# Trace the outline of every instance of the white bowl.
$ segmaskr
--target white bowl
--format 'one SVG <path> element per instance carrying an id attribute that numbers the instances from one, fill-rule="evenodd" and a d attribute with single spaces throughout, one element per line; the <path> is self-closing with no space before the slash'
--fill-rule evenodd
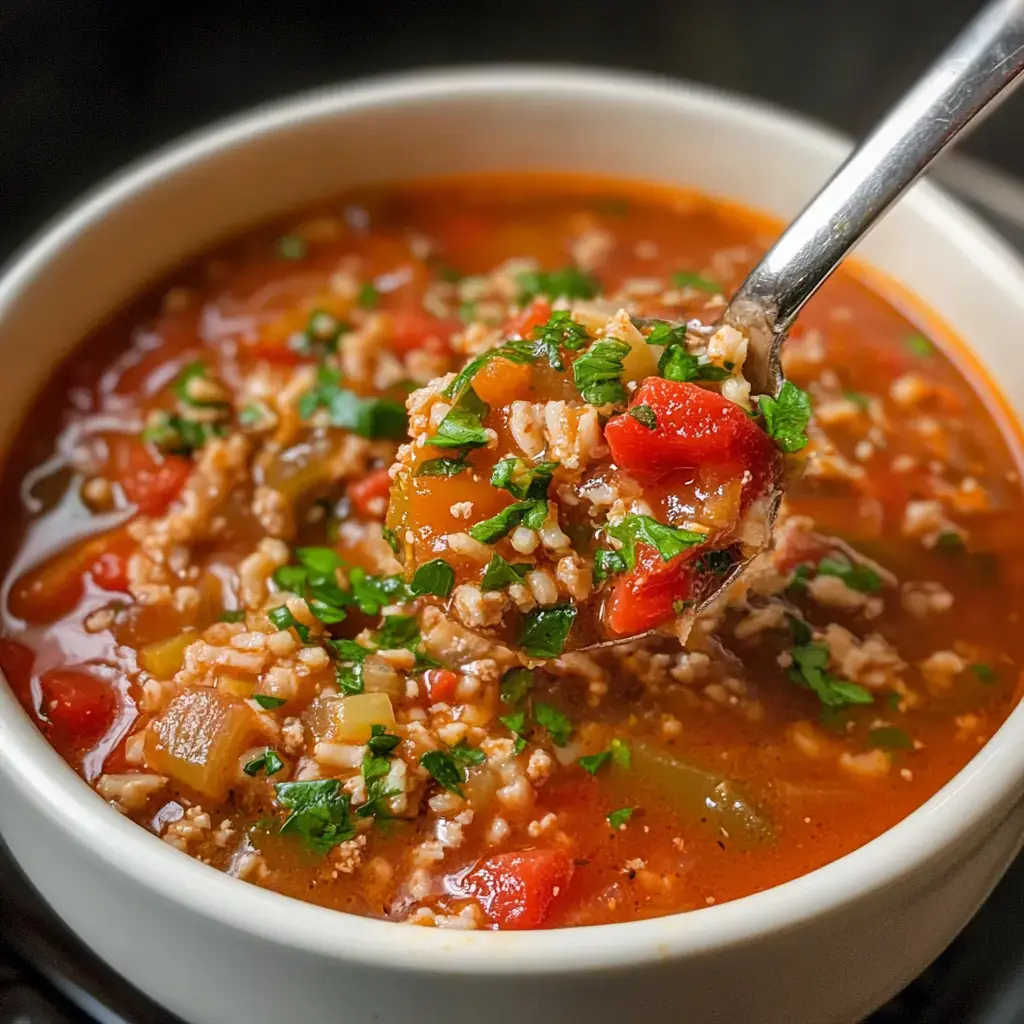
<path id="1" fill-rule="evenodd" d="M 928 803 L 883 836 L 835 863 L 772 890 L 699 912 L 625 924 L 532 933 L 454 932 L 395 925 L 332 912 L 235 881 L 175 851 L 107 806 L 57 757 L 5 687 L 0 686 L 0 830 L 30 880 L 88 945 L 142 990 L 190 1022 L 418 1024 L 602 1024 L 621 1021 L 810 1024 L 852 1021 L 868 1013 L 924 969 L 966 922 L 1017 853 L 1024 822 L 1024 711 L 1020 707 L 972 762 Z M 23 410 L 59 358 L 103 315 L 180 258 L 269 215 L 371 181 L 491 169 L 572 170 L 677 182 L 790 218 L 838 163 L 848 144 L 819 128 L 759 104 L 675 84 L 605 73 L 494 69 L 409 76 L 323 92 L 258 111 L 177 144 L 132 169 L 63 217 L 14 262 L 0 282 L 0 437 L 10 438 Z M 1024 271 L 1013 254 L 963 209 L 926 184 L 907 197 L 862 248 L 864 255 L 929 305 L 997 373 L 1011 406 L 1024 411 L 1024 362 L 1013 353 L 1024 318 Z"/>

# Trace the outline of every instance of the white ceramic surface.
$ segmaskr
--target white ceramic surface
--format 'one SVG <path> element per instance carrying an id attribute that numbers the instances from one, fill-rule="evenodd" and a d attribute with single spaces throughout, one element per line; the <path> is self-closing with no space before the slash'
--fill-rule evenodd
<path id="1" fill-rule="evenodd" d="M 921 809 L 875 842 L 809 876 L 739 901 L 679 916 L 620 925 L 537 933 L 454 933 L 368 921 L 296 902 L 225 877 L 170 848 L 108 807 L 59 759 L 0 684 L 0 830 L 25 872 L 72 928 L 129 980 L 190 1022 L 371 1024 L 567 1024 L 702 1022 L 749 1024 L 838 1024 L 860 1018 L 908 982 L 946 945 L 984 898 L 1018 849 L 1024 820 L 1024 710 L 1019 709 L 965 770 Z M 175 145 L 131 170 L 72 210 L 19 257 L 0 282 L 0 436 L 6 439 L 51 367 L 104 313 L 174 261 L 257 219 L 367 181 L 489 169 L 575 170 L 677 182 L 791 217 L 841 158 L 847 144 L 820 129 L 757 104 L 655 80 L 579 72 L 495 69 L 411 76 L 315 94 L 237 119 Z M 1012 253 L 958 206 L 928 186 L 918 186 L 867 241 L 861 253 L 927 302 L 998 374 L 1010 403 L 1024 411 L 1024 363 L 1014 352 L 1024 315 L 1024 272 Z"/>

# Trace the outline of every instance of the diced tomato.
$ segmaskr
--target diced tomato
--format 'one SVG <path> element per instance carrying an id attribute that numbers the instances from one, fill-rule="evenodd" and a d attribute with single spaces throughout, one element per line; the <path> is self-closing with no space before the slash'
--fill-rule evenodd
<path id="1" fill-rule="evenodd" d="M 358 513 L 367 518 L 381 518 L 386 511 L 391 482 L 388 467 L 383 467 L 372 471 L 365 476 L 349 485 L 347 490 L 349 498 Z"/>
<path id="2" fill-rule="evenodd" d="M 431 668 L 424 673 L 424 683 L 430 703 L 449 702 L 454 698 L 457 684 L 457 677 L 455 673 L 447 669 L 439 668 Z"/>
<path id="3" fill-rule="evenodd" d="M 517 364 L 503 358 L 496 358 L 488 361 L 473 377 L 472 384 L 477 395 L 486 403 L 493 406 L 505 406 L 518 399 L 524 399 L 529 396 L 533 374 L 532 367 L 528 364 Z"/>
<path id="4" fill-rule="evenodd" d="M 42 712 L 60 738 L 74 745 L 80 745 L 99 738 L 109 730 L 117 710 L 117 694 L 106 681 L 84 669 L 62 668 L 45 672 L 40 678 L 42 693 Z"/>
<path id="5" fill-rule="evenodd" d="M 71 612 L 82 598 L 87 574 L 92 574 L 94 581 L 106 590 L 127 591 L 126 569 L 128 556 L 134 545 L 124 530 L 116 530 L 79 541 L 50 558 L 18 579 L 10 590 L 9 607 L 12 614 L 31 623 L 52 622 Z"/>
<path id="6" fill-rule="evenodd" d="M 463 326 L 460 321 L 451 319 L 439 319 L 419 309 L 400 309 L 390 312 L 392 325 L 390 347 L 396 354 L 405 355 L 415 350 L 424 349 L 435 352 L 450 352 L 450 337 Z"/>
<path id="7" fill-rule="evenodd" d="M 127 532 L 119 531 L 107 537 L 109 542 L 105 550 L 101 551 L 92 564 L 89 571 L 95 584 L 105 590 L 124 593 L 128 592 L 128 583 L 127 572 L 128 560 L 136 545 Z"/>
<path id="8" fill-rule="evenodd" d="M 668 562 L 663 562 L 655 549 L 647 545 L 639 545 L 637 549 L 637 563 L 633 570 L 616 582 L 606 606 L 604 616 L 607 627 L 618 636 L 630 636 L 644 633 L 673 618 L 678 614 L 676 602 L 688 600 L 693 590 L 694 575 L 691 565 L 695 551 L 685 552 Z"/>
<path id="9" fill-rule="evenodd" d="M 646 405 L 654 412 L 657 422 L 653 430 L 626 413 L 611 419 L 604 430 L 615 463 L 643 482 L 652 482 L 683 469 L 693 469 L 707 464 L 738 463 L 751 472 L 756 490 L 760 490 L 777 464 L 777 456 L 773 443 L 743 409 L 714 392 L 689 383 L 649 377 L 634 394 L 629 406 Z"/>
<path id="10" fill-rule="evenodd" d="M 161 515 L 179 494 L 192 470 L 192 460 L 178 455 L 155 456 L 141 441 L 131 440 L 116 447 L 114 457 L 114 471 L 128 499 L 138 507 L 139 512 L 145 515 Z"/>
<path id="11" fill-rule="evenodd" d="M 0 668 L 14 694 L 26 709 L 32 710 L 32 697 L 31 693 L 32 671 L 36 655 L 29 647 L 9 638 L 0 637 Z"/>
<path id="12" fill-rule="evenodd" d="M 520 313 L 510 319 L 506 325 L 505 332 L 510 335 L 517 335 L 523 338 L 529 338 L 532 334 L 533 329 L 544 324 L 550 319 L 552 312 L 552 307 L 549 299 L 538 297 L 532 300 Z"/>
<path id="13" fill-rule="evenodd" d="M 497 855 L 482 862 L 464 881 L 463 888 L 466 894 L 477 898 L 485 914 L 500 929 L 511 930 L 537 928 L 546 920 L 557 897 L 564 892 L 572 877 L 574 864 L 565 852 L 551 849 L 538 849 Z"/>

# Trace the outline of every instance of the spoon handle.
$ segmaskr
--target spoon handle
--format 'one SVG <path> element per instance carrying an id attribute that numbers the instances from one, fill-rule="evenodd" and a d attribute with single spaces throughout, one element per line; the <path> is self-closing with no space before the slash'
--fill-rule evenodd
<path id="1" fill-rule="evenodd" d="M 755 392 L 775 392 L 781 384 L 777 350 L 799 311 L 850 250 L 970 121 L 1005 92 L 1024 69 L 1024 0 L 994 0 L 982 10 L 889 113 L 860 144 L 798 216 L 741 285 L 724 317 L 726 322 L 761 335 L 761 345 L 752 338 L 751 382 Z"/>

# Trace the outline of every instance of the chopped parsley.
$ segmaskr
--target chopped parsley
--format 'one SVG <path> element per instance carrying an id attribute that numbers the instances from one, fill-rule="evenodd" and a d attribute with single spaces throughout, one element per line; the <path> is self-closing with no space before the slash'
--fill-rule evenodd
<path id="1" fill-rule="evenodd" d="M 278 802 L 291 813 L 279 829 L 281 835 L 294 834 L 299 836 L 311 851 L 323 855 L 339 844 L 354 838 L 357 829 L 351 819 L 350 796 L 342 790 L 338 778 L 297 782 L 277 783 L 275 787 Z"/>
<path id="2" fill-rule="evenodd" d="M 879 726 L 869 730 L 868 741 L 870 747 L 889 750 L 900 750 L 913 749 L 913 743 L 903 730 L 892 726 Z"/>
<path id="3" fill-rule="evenodd" d="M 415 472 L 415 477 L 430 476 L 450 478 L 469 468 L 469 464 L 465 460 L 463 455 L 458 457 L 442 457 L 426 460 L 418 465 Z"/>
<path id="4" fill-rule="evenodd" d="M 594 576 L 594 583 L 601 583 L 610 576 L 626 571 L 628 567 L 625 556 L 619 551 L 604 549 L 600 549 L 595 553 Z"/>
<path id="5" fill-rule="evenodd" d="M 240 608 L 235 610 L 225 610 L 220 614 L 219 621 L 231 623 L 240 623 L 245 621 L 246 617 L 246 612 Z"/>
<path id="6" fill-rule="evenodd" d="M 179 402 L 186 406 L 197 408 L 224 408 L 227 404 L 222 399 L 214 400 L 196 398 L 193 393 L 192 382 L 198 380 L 207 380 L 208 367 L 201 361 L 195 361 L 186 365 L 181 371 L 173 385 L 174 392 Z"/>
<path id="7" fill-rule="evenodd" d="M 518 274 L 517 278 L 520 289 L 519 304 L 525 304 L 538 295 L 544 295 L 551 299 L 564 298 L 592 299 L 599 293 L 600 287 L 595 278 L 573 266 L 568 266 L 549 272 L 539 271 L 525 271 Z"/>
<path id="8" fill-rule="evenodd" d="M 464 793 L 461 787 L 463 780 L 462 773 L 455 759 L 451 753 L 439 750 L 434 750 L 424 753 L 421 757 L 419 763 L 434 779 L 443 788 L 463 798 Z"/>
<path id="9" fill-rule="evenodd" d="M 263 694 L 254 694 L 253 698 L 258 705 L 263 709 L 270 710 L 278 708 L 282 706 L 287 702 L 286 698 Z"/>
<path id="10" fill-rule="evenodd" d="M 412 649 L 418 644 L 420 637 L 419 625 L 416 616 L 394 615 L 385 615 L 380 629 L 374 634 L 374 640 L 379 649 L 388 650 L 404 648 Z"/>
<path id="11" fill-rule="evenodd" d="M 268 777 L 283 769 L 284 763 L 272 747 L 267 747 L 263 754 L 250 761 L 243 766 L 243 770 L 246 775 L 254 777 L 262 771 Z"/>
<path id="12" fill-rule="evenodd" d="M 731 368 L 720 366 L 689 352 L 682 343 L 674 343 L 667 346 L 659 359 L 658 368 L 659 374 L 666 379 L 678 382 L 705 381 L 711 382 L 724 380 L 731 375 Z"/>
<path id="13" fill-rule="evenodd" d="M 534 358 L 532 347 L 528 343 L 521 341 L 510 341 L 498 347 L 490 349 L 476 356 L 466 364 L 456 377 L 446 387 L 442 393 L 445 397 L 457 403 L 470 387 L 473 378 L 487 363 L 496 358 L 503 358 L 518 364 L 526 364 L 532 362 Z"/>
<path id="14" fill-rule="evenodd" d="M 513 584 L 520 583 L 526 574 L 533 566 L 529 564 L 509 564 L 500 554 L 495 553 L 485 570 L 479 586 L 482 592 L 501 590 Z"/>
<path id="15" fill-rule="evenodd" d="M 725 575 L 730 571 L 735 561 L 733 553 L 728 549 L 721 549 L 706 552 L 695 561 L 694 567 L 697 571 L 709 573 L 716 575 Z"/>
<path id="16" fill-rule="evenodd" d="M 476 394 L 472 387 L 468 385 L 438 426 L 436 434 L 428 439 L 427 443 L 435 447 L 448 448 L 476 448 L 486 446 L 490 437 L 482 423 L 488 414 L 489 408 Z"/>
<path id="17" fill-rule="evenodd" d="M 452 591 L 455 581 L 455 571 L 444 559 L 438 558 L 425 563 L 417 568 L 410 585 L 411 592 L 415 595 L 432 595 L 440 597 L 447 597 Z"/>
<path id="18" fill-rule="evenodd" d="M 395 555 L 399 555 L 401 548 L 400 542 L 396 532 L 392 527 L 384 526 L 382 529 L 382 535 L 384 540 Z"/>
<path id="19" fill-rule="evenodd" d="M 922 358 L 927 358 L 933 355 L 934 351 L 934 347 L 931 341 L 923 335 L 919 333 L 908 335 L 904 340 L 905 347 L 913 354 Z"/>
<path id="20" fill-rule="evenodd" d="M 577 613 L 577 608 L 571 604 L 557 604 L 549 607 L 536 608 L 524 617 L 518 637 L 518 646 L 533 658 L 556 658 L 563 652 L 567 638 Z"/>
<path id="21" fill-rule="evenodd" d="M 297 261 L 305 258 L 308 252 L 308 243 L 299 235 L 291 234 L 280 237 L 277 241 L 275 246 L 276 252 L 279 258 L 291 261 Z"/>
<path id="22" fill-rule="evenodd" d="M 533 711 L 533 718 L 536 723 L 548 731 L 554 744 L 559 747 L 567 745 L 573 729 L 570 719 L 562 712 L 551 705 L 544 703 L 535 703 Z"/>
<path id="23" fill-rule="evenodd" d="M 846 400 L 852 403 L 862 410 L 866 410 L 870 404 L 870 399 L 868 396 L 856 391 L 846 389 L 843 393 Z"/>
<path id="24" fill-rule="evenodd" d="M 559 372 L 565 369 L 561 353 L 563 348 L 569 351 L 577 351 L 585 346 L 590 339 L 584 326 L 574 321 L 569 310 L 556 310 L 546 323 L 534 328 L 532 332 L 533 354 L 536 358 L 546 357 L 551 367 Z"/>
<path id="25" fill-rule="evenodd" d="M 663 560 L 667 562 L 689 548 L 706 540 L 704 534 L 664 524 L 649 516 L 638 514 L 630 514 L 617 523 L 607 527 L 607 534 L 621 542 L 622 546 L 620 553 L 627 569 L 632 569 L 636 563 L 635 548 L 637 543 L 646 544 L 654 548 Z"/>
<path id="26" fill-rule="evenodd" d="M 613 339 L 605 339 L 596 342 L 573 363 L 572 368 L 574 382 L 585 401 L 593 405 L 620 404 L 626 402 L 626 392 L 621 380 L 623 372 L 623 361 L 630 351 L 629 344 Z"/>
<path id="27" fill-rule="evenodd" d="M 340 336 L 350 329 L 348 325 L 338 320 L 333 314 L 321 309 L 311 311 L 305 328 L 291 336 L 288 344 L 291 349 L 305 356 L 319 355 L 322 359 L 325 354 L 337 352 Z"/>
<path id="28" fill-rule="evenodd" d="M 998 682 L 998 675 L 989 665 L 982 663 L 976 663 L 968 666 L 970 672 L 972 672 L 979 681 L 985 684 L 992 684 Z"/>
<path id="29" fill-rule="evenodd" d="M 465 770 L 469 767 L 482 765 L 486 759 L 486 754 L 480 748 L 470 746 L 465 741 L 461 741 L 450 749 L 449 753 L 456 764 Z"/>
<path id="30" fill-rule="evenodd" d="M 519 754 L 527 746 L 527 741 L 524 735 L 526 724 L 526 712 L 522 708 L 498 718 L 499 722 L 508 728 L 516 738 L 513 747 L 514 753 Z"/>
<path id="31" fill-rule="evenodd" d="M 531 500 L 514 502 L 489 519 L 480 522 L 471 527 L 468 532 L 473 539 L 491 545 L 506 536 L 516 527 L 521 524 L 533 530 L 539 530 L 548 518 L 548 508 L 546 500 Z"/>
<path id="32" fill-rule="evenodd" d="M 503 702 L 512 706 L 519 706 L 528 696 L 533 684 L 533 674 L 531 670 L 524 668 L 516 668 L 508 671 L 503 677 L 500 684 L 500 698 Z"/>
<path id="33" fill-rule="evenodd" d="M 612 811 L 607 815 L 607 819 L 611 827 L 617 831 L 624 828 L 638 808 L 634 807 L 625 807 Z"/>
<path id="34" fill-rule="evenodd" d="M 176 414 L 160 411 L 153 414 L 141 433 L 142 440 L 167 453 L 188 456 L 203 446 L 213 437 L 225 436 L 224 424 L 199 422 Z"/>
<path id="35" fill-rule="evenodd" d="M 297 408 L 301 420 L 309 420 L 320 408 L 327 409 L 329 421 L 332 426 L 347 429 L 360 436 L 369 439 L 396 439 L 405 436 L 407 429 L 407 416 L 404 406 L 392 399 L 363 397 L 339 386 L 341 375 L 336 371 L 321 367 L 314 387 L 300 398 Z"/>
<path id="36" fill-rule="evenodd" d="M 390 755 L 401 742 L 401 737 L 387 733 L 385 726 L 374 724 L 371 728 L 371 735 L 367 745 L 372 755 L 376 757 L 384 757 Z"/>
<path id="37" fill-rule="evenodd" d="M 936 538 L 932 549 L 940 553 L 953 553 L 965 550 L 965 543 L 963 537 L 959 532 L 953 530 L 941 531 Z"/>
<path id="38" fill-rule="evenodd" d="M 371 309 L 378 305 L 380 298 L 380 294 L 373 282 L 366 282 L 361 287 L 357 296 L 357 304 L 364 309 Z"/>
<path id="39" fill-rule="evenodd" d="M 519 457 L 507 457 L 500 460 L 493 468 L 490 481 L 493 486 L 507 490 L 516 498 L 522 500 L 529 499 L 533 500 L 546 499 L 550 482 L 553 474 L 560 464 L 550 461 L 532 464 Z"/>
<path id="40" fill-rule="evenodd" d="M 809 443 L 805 432 L 809 422 L 811 411 L 809 396 L 790 381 L 784 381 L 777 398 L 762 394 L 758 401 L 758 408 L 764 420 L 766 432 L 783 452 L 791 453 L 801 450 Z"/>
<path id="41" fill-rule="evenodd" d="M 475 320 L 477 315 L 477 303 L 473 302 L 463 302 L 458 306 L 457 315 L 459 320 L 465 324 L 469 324 Z"/>
<path id="42" fill-rule="evenodd" d="M 611 753 L 608 749 L 591 755 L 582 756 L 577 759 L 577 763 L 587 772 L 592 775 L 596 775 L 599 770 L 605 763 L 611 759 Z"/>
<path id="43" fill-rule="evenodd" d="M 712 280 L 690 271 L 680 271 L 672 274 L 672 285 L 677 288 L 692 288 L 712 295 L 721 294 L 723 290 L 719 284 Z"/>
<path id="44" fill-rule="evenodd" d="M 825 557 L 817 565 L 817 575 L 833 576 L 840 578 L 848 587 L 862 593 L 875 593 L 881 590 L 883 586 L 882 579 L 874 569 L 867 565 L 859 563 L 855 564 L 847 557 L 840 553 Z"/>
<path id="45" fill-rule="evenodd" d="M 633 406 L 627 414 L 649 430 L 654 430 L 657 426 L 657 417 L 655 412 L 649 405 L 643 404 Z"/>
<path id="46" fill-rule="evenodd" d="M 829 658 L 829 650 L 824 644 L 812 642 L 791 648 L 794 665 L 789 671 L 790 679 L 798 685 L 815 693 L 823 705 L 830 708 L 873 703 L 874 698 L 870 691 L 858 684 L 835 677 L 826 671 Z"/>
<path id="47" fill-rule="evenodd" d="M 336 682 L 340 691 L 344 695 L 352 695 L 364 692 L 363 673 L 363 661 L 373 652 L 352 640 L 332 641 L 332 645 L 339 660 L 335 667 Z"/>
<path id="48" fill-rule="evenodd" d="M 631 765 L 631 752 L 629 746 L 622 739 L 616 738 L 611 741 L 608 749 L 594 754 L 578 758 L 577 763 L 586 771 L 592 775 L 596 775 L 599 770 L 610 760 L 615 764 L 625 769 L 629 769 Z"/>
<path id="49" fill-rule="evenodd" d="M 282 631 L 293 627 L 304 645 L 311 639 L 308 627 L 297 621 L 285 605 L 281 605 L 267 611 L 267 616 L 277 630 Z"/>

